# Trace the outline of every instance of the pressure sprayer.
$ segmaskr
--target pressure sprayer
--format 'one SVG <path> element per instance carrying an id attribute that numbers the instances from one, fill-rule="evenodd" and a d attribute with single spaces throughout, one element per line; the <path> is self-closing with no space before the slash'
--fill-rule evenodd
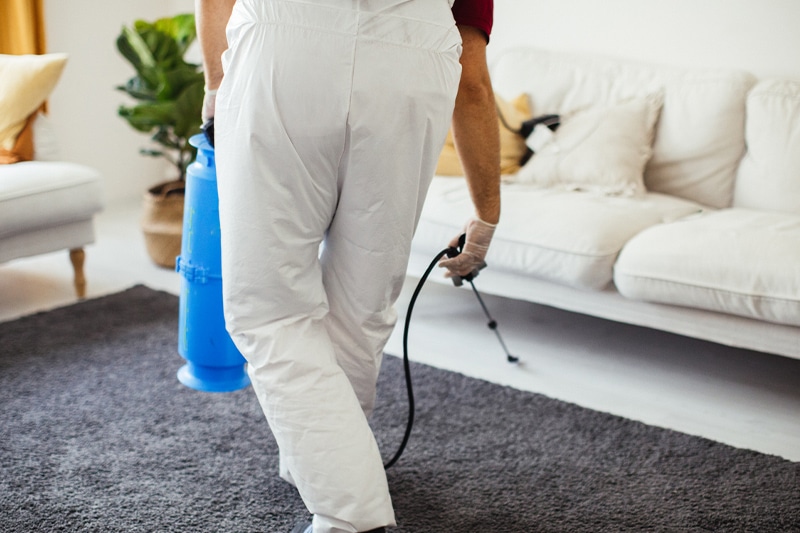
<path id="1" fill-rule="evenodd" d="M 182 274 L 179 316 L 179 353 L 188 361 L 178 372 L 178 380 L 188 387 L 207 392 L 229 392 L 249 386 L 249 379 L 244 368 L 245 361 L 234 345 L 225 328 L 222 306 L 221 261 L 218 202 L 214 153 L 214 128 L 212 119 L 203 125 L 203 133 L 192 137 L 189 142 L 198 149 L 197 157 L 187 170 L 187 176 L 181 256 L 177 258 L 176 270 Z M 412 312 L 417 299 L 432 270 L 445 255 L 452 258 L 462 253 L 467 235 L 461 235 L 457 246 L 446 248 L 436 255 L 420 279 L 409 302 L 403 330 L 403 361 L 409 408 L 405 433 L 397 452 L 384 466 L 387 470 L 396 463 L 404 451 L 410 437 L 414 421 L 415 407 L 408 350 L 408 336 Z M 451 279 L 456 286 L 462 286 L 465 280 L 469 283 L 488 320 L 487 326 L 496 334 L 509 363 L 517 363 L 519 359 L 509 353 L 497 327 L 473 281 L 486 263 L 466 276 L 455 276 Z"/>
<path id="2" fill-rule="evenodd" d="M 176 261 L 176 269 L 181 275 L 178 348 L 179 353 L 187 362 L 177 373 L 178 380 L 187 387 L 206 392 L 231 392 L 248 386 L 250 382 L 245 369 L 245 360 L 232 341 L 225 327 L 222 303 L 222 289 L 220 228 L 214 148 L 205 135 L 199 134 L 190 138 L 190 143 L 198 149 L 196 159 L 187 169 L 181 254 Z"/>

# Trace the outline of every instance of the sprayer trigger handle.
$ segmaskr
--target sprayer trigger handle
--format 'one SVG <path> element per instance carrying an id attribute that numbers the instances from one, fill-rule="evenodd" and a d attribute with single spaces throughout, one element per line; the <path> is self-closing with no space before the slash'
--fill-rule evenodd
<path id="1" fill-rule="evenodd" d="M 463 277 L 463 279 L 467 281 L 471 281 L 476 277 L 477 277 L 481 270 L 487 267 L 487 264 L 484 260 L 480 265 L 471 272 Z"/>

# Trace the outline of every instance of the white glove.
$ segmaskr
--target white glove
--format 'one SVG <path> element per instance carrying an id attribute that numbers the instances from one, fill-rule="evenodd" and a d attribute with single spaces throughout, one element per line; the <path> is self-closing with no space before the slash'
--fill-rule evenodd
<path id="1" fill-rule="evenodd" d="M 203 103 L 201 117 L 204 123 L 215 116 L 215 106 L 217 90 L 215 88 L 214 90 L 206 89 L 204 98 Z"/>
<path id="2" fill-rule="evenodd" d="M 448 269 L 444 277 L 465 276 L 477 271 L 485 265 L 485 258 L 497 224 L 490 224 L 475 217 L 466 222 L 463 232 L 467 235 L 462 251 L 457 257 L 441 260 L 437 266 Z M 457 247 L 460 234 L 448 244 L 452 247 Z"/>

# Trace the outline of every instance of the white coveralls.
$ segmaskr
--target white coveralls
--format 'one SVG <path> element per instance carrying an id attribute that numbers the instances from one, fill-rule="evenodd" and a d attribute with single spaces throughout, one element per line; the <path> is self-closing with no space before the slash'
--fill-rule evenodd
<path id="1" fill-rule="evenodd" d="M 247 362 L 252 384 L 280 449 L 281 476 L 295 485 L 314 518 L 314 533 L 366 531 L 395 522 L 381 456 L 367 420 L 373 406 L 382 351 L 397 317 L 392 307 L 403 284 L 412 235 L 450 122 L 460 75 L 461 39 L 452 17 L 449 0 L 238 0 L 227 28 L 229 47 L 223 57 L 225 75 L 217 96 L 215 127 L 221 227 L 224 305 L 227 327 Z"/>

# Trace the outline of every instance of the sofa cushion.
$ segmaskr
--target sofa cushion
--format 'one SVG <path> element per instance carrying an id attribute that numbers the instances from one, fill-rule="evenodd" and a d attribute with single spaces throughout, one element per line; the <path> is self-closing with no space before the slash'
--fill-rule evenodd
<path id="1" fill-rule="evenodd" d="M 746 94 L 755 82 L 755 77 L 746 72 L 717 69 L 686 69 L 522 47 L 502 51 L 492 63 L 492 78 L 495 89 L 500 95 L 517 94 L 526 90 L 531 97 L 531 110 L 534 116 L 552 113 L 564 115 L 574 110 L 591 105 L 609 104 L 635 96 L 642 96 L 664 90 L 664 103 L 656 131 L 652 157 L 645 170 L 645 185 L 649 191 L 660 192 L 692 200 L 713 207 L 727 207 L 731 205 L 736 172 L 744 150 L 744 119 Z"/>
<path id="2" fill-rule="evenodd" d="M 747 112 L 746 133 L 747 151 L 740 166 L 737 178 L 734 200 L 734 206 L 800 214 L 800 82 L 781 80 L 766 80 L 759 83 L 750 93 L 747 100 Z"/>
<path id="3" fill-rule="evenodd" d="M 66 54 L 25 55 L 0 55 L 0 80 L 4 80 L 0 87 L 0 146 L 9 150 L 13 147 L 17 136 L 23 128 L 29 116 L 39 108 L 54 88 L 62 72 L 67 60 Z"/>
<path id="4" fill-rule="evenodd" d="M 615 268 L 614 280 L 620 294 L 633 299 L 693 307 L 780 323 L 800 326 L 800 216 L 738 208 L 731 208 L 647 229 L 636 236 L 623 248 Z"/>
<path id="5" fill-rule="evenodd" d="M 99 174 L 91 168 L 78 164 L 63 162 L 44 162 L 32 161 L 0 166 L 0 238 L 40 228 L 87 219 L 102 208 L 102 193 Z"/>
<path id="6" fill-rule="evenodd" d="M 583 190 L 613 195 L 636 196 L 644 194 L 643 171 L 652 154 L 653 132 L 663 101 L 663 95 L 658 94 L 643 98 L 633 98 L 608 106 L 592 106 L 561 117 L 561 124 L 547 143 L 537 151 L 515 176 L 515 181 L 553 187 L 558 186 L 568 189 Z"/>
<path id="7" fill-rule="evenodd" d="M 487 257 L 489 268 L 536 277 L 579 288 L 597 290 L 604 288 L 612 280 L 612 267 L 619 251 L 627 240 L 644 228 L 701 210 L 698 204 L 656 193 L 648 193 L 640 199 L 604 196 L 587 193 L 545 189 L 516 184 L 504 184 L 502 188 L 502 215 Z M 431 185 L 414 242 L 415 251 L 433 256 L 444 248 L 459 231 L 473 210 L 465 180 L 436 177 Z"/>

